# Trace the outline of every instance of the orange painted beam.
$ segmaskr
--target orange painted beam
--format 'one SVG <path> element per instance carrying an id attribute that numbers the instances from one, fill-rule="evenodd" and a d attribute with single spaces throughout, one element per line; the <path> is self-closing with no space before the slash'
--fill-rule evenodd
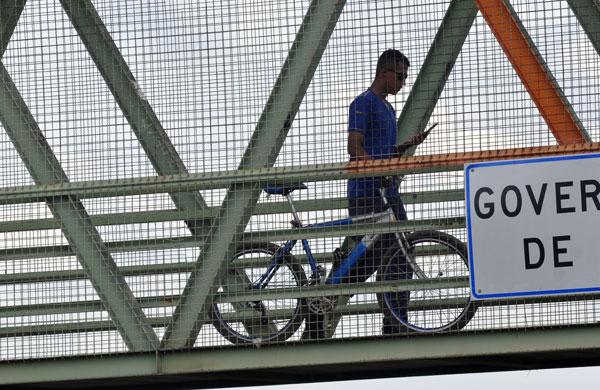
<path id="1" fill-rule="evenodd" d="M 346 164 L 346 170 L 353 173 L 366 173 L 375 174 L 387 173 L 394 170 L 415 170 L 424 171 L 435 168 L 459 168 L 468 163 L 514 159 L 528 158 L 581 153 L 600 152 L 600 142 L 572 144 L 552 146 L 519 148 L 459 153 L 405 157 L 388 159 L 364 161 L 353 161 Z"/>
<path id="2" fill-rule="evenodd" d="M 521 79 L 524 85 L 559 144 L 587 143 L 586 135 L 564 96 L 539 55 L 521 24 L 504 0 L 476 0 L 477 6 L 499 42 L 512 65 Z"/>

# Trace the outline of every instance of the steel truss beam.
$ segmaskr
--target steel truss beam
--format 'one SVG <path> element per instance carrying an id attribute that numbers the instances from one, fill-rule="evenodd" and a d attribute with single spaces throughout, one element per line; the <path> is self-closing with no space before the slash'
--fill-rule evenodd
<path id="1" fill-rule="evenodd" d="M 273 165 L 287 134 L 333 30 L 345 4 L 345 0 L 313 0 L 310 5 L 267 103 L 240 164 L 240 169 L 268 167 Z M 228 190 L 219 213 L 210 232 L 207 243 L 198 261 L 198 266 L 191 274 L 183 294 L 183 299 L 176 309 L 173 322 L 167 327 L 162 347 L 169 349 L 192 346 L 200 328 L 199 319 L 207 309 L 221 270 L 226 265 L 230 253 L 235 249 L 236 241 L 244 231 L 261 191 L 259 183 L 230 186 Z"/>
<path id="2" fill-rule="evenodd" d="M 74 196 L 47 198 L 47 204 L 56 219 L 60 220 L 62 230 L 70 245 L 76 253 L 81 264 L 114 322 L 117 326 L 124 341 L 131 350 L 139 351 L 154 350 L 158 343 L 158 338 L 113 260 L 99 234 L 92 224 L 83 204 Z M 35 182 L 40 185 L 68 181 L 67 177 L 22 98 L 4 66 L 0 62 L 0 120 Z"/>
<path id="3" fill-rule="evenodd" d="M 212 221 L 218 211 L 218 207 L 207 207 L 206 209 L 189 212 L 174 210 L 164 210 L 100 214 L 91 216 L 92 223 L 96 226 L 118 225 L 162 222 L 181 221 L 187 219 Z M 403 201 L 407 204 L 441 202 L 460 200 L 464 200 L 464 189 L 416 192 L 403 193 Z M 56 229 L 60 228 L 59 221 L 52 218 L 42 218 L 40 219 L 32 219 L 8 221 L 0 221 L 0 233 L 8 232 L 38 230 Z M 314 200 L 299 200 L 294 202 L 297 212 L 347 209 L 347 198 L 330 198 Z M 253 215 L 265 215 L 285 213 L 290 213 L 290 205 L 286 202 L 269 202 L 257 204 Z"/>
<path id="4" fill-rule="evenodd" d="M 128 387 L 143 388 L 154 386 L 181 388 L 264 385 L 305 382 L 308 378 L 319 381 L 393 377 L 404 375 L 422 375 L 531 369 L 597 364 L 600 353 L 600 340 L 597 326 L 535 329 L 519 330 L 450 334 L 442 334 L 435 337 L 401 337 L 356 339 L 351 342 L 299 343 L 262 348 L 233 348 L 164 352 L 160 354 L 120 354 L 12 362 L 0 364 L 0 385 L 9 386 L 30 384 L 36 387 L 57 387 L 71 389 Z"/>
<path id="5" fill-rule="evenodd" d="M 600 54 L 600 2 L 597 0 L 567 0 L 567 1 L 579 22 L 588 36 L 597 53 Z"/>
<path id="6" fill-rule="evenodd" d="M 590 143 L 520 148 L 434 155 L 416 156 L 362 162 L 318 164 L 293 167 L 246 169 L 222 172 L 217 175 L 210 173 L 201 173 L 195 174 L 94 181 L 0 188 L 0 204 L 26 203 L 43 201 L 49 197 L 66 196 L 77 196 L 81 198 L 92 198 L 161 193 L 177 190 L 217 189 L 235 185 L 239 186 L 257 183 L 263 184 L 275 181 L 283 183 L 297 183 L 304 180 L 313 182 L 344 179 L 368 176 L 383 176 L 393 174 L 414 174 L 455 171 L 462 171 L 466 162 L 476 162 L 595 152 L 600 151 L 600 141 Z"/>
<path id="7" fill-rule="evenodd" d="M 333 237 L 339 237 L 372 233 L 387 233 L 391 231 L 403 231 L 453 229 L 465 228 L 464 217 L 450 217 L 452 218 L 428 219 L 407 222 L 385 223 L 374 224 L 367 223 L 339 226 L 314 228 L 286 229 L 244 233 L 239 237 L 238 244 L 253 242 L 278 241 L 285 241 L 289 239 L 307 239 Z M 127 252 L 168 249 L 179 249 L 203 246 L 206 242 L 194 237 L 169 237 L 165 238 L 154 238 L 145 240 L 117 241 L 105 244 L 110 253 L 118 252 L 122 253 Z M 23 259 L 38 259 L 50 257 L 57 257 L 70 256 L 77 254 L 67 244 L 58 246 L 28 247 L 0 250 L 0 261 Z M 1 280 L 6 277 L 2 275 Z"/>
<path id="8" fill-rule="evenodd" d="M 477 14 L 478 10 L 474 0 L 453 0 L 449 6 L 423 64 L 398 120 L 397 143 L 402 143 L 415 134 L 424 131 L 427 124 L 447 81 Z M 404 155 L 411 155 L 415 151 L 413 149 Z"/>
<path id="9" fill-rule="evenodd" d="M 102 301 L 92 300 L 84 301 L 63 303 L 26 305 L 0 308 L 0 318 L 12 318 L 26 316 L 63 315 L 75 313 L 92 312 L 99 312 L 103 310 Z M 84 322 L 60 323 L 44 325 L 23 325 L 11 327 L 2 327 L 0 334 L 0 338 L 28 335 L 29 336 L 49 334 L 77 333 L 85 331 L 100 331 L 117 330 L 111 321 L 89 320 Z M 339 296 L 350 293 L 363 294 L 375 291 L 389 291 L 396 287 L 376 282 L 371 282 L 366 290 L 355 286 L 349 289 L 348 285 L 338 284 L 324 290 L 319 288 L 311 287 L 302 290 L 306 295 L 315 296 Z M 540 303 L 575 303 L 599 299 L 597 295 L 555 296 L 537 296 L 527 297 L 519 300 L 519 304 L 524 305 Z M 449 298 L 415 302 L 409 302 L 409 310 L 421 310 L 434 307 L 438 309 L 464 307 L 465 303 L 465 298 Z M 338 306 L 333 309 L 332 314 L 347 315 L 372 314 L 381 313 L 381 307 L 379 303 L 353 303 L 342 308 Z M 139 299 L 143 308 L 173 307 L 179 299 L 178 294 L 168 296 L 153 296 Z M 477 307 L 494 307 L 515 305 L 513 301 L 504 299 L 479 301 Z M 259 319 L 263 317 L 261 313 L 247 311 L 243 313 L 227 313 L 222 315 L 229 321 L 234 321 L 241 316 Z M 293 309 L 269 310 L 269 315 L 290 319 Z M 154 326 L 163 327 L 170 321 L 170 317 L 153 317 L 149 319 Z M 215 320 L 208 314 L 201 320 L 208 325 Z M 436 285 L 447 287 L 450 283 L 445 282 Z M 256 300 L 264 299 L 263 295 L 257 294 Z M 246 295 L 244 300 L 253 300 L 250 296 Z M 456 286 L 460 284 L 456 281 L 450 281 Z M 406 288 L 413 289 L 412 285 L 407 285 Z M 461 286 L 468 286 L 468 283 L 462 283 Z"/>
<path id="10" fill-rule="evenodd" d="M 3 1 L 0 5 L 0 57 L 1 59 L 11 38 L 20 16 L 26 4 L 26 0 L 13 0 L 9 1 Z"/>
<path id="11" fill-rule="evenodd" d="M 159 175 L 188 174 L 188 170 L 170 140 L 153 109 L 144 96 L 135 78 L 90 0 L 61 0 L 62 5 L 117 102 L 128 121 L 156 171 Z M 169 194 L 178 210 L 186 212 L 191 212 L 205 208 L 206 204 L 199 192 L 173 192 Z M 204 230 L 193 221 L 188 220 L 185 222 L 195 236 L 206 234 Z"/>

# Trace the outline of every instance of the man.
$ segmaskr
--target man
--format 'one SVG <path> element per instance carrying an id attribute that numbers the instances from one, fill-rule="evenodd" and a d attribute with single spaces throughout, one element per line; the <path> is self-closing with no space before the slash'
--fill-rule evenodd
<path id="1" fill-rule="evenodd" d="M 428 133 L 420 133 L 401 145 L 396 145 L 397 124 L 395 110 L 386 99 L 388 95 L 396 95 L 405 84 L 410 64 L 408 58 L 398 50 L 388 49 L 381 54 L 378 60 L 374 79 L 369 89 L 354 99 L 349 108 L 348 142 L 347 146 L 351 161 L 366 161 L 376 159 L 386 159 L 400 156 L 412 146 L 420 144 Z M 385 207 L 379 191 L 382 186 L 386 186 L 386 196 L 398 220 L 407 220 L 406 213 L 399 195 L 399 183 L 395 178 L 384 185 L 380 176 L 348 180 L 347 192 L 349 215 L 354 216 L 383 211 Z M 370 249 L 348 277 L 347 282 L 364 282 L 377 270 L 387 249 L 395 243 L 395 235 L 386 234 Z M 398 331 L 397 321 L 388 313 L 384 312 L 383 334 L 392 334 Z M 400 316 L 406 317 L 406 307 L 408 303 L 408 293 L 398 294 Z M 412 278 L 412 271 L 407 270 L 405 258 L 400 258 L 397 265 L 402 278 Z"/>

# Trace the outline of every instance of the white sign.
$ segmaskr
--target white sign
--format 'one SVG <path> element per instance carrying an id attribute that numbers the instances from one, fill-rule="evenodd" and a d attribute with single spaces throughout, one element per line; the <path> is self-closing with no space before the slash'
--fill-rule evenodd
<path id="1" fill-rule="evenodd" d="M 486 299 L 600 292 L 600 154 L 579 155 L 468 164 L 465 167 L 465 182 L 469 256 L 471 275 L 471 291 L 474 299 Z"/>

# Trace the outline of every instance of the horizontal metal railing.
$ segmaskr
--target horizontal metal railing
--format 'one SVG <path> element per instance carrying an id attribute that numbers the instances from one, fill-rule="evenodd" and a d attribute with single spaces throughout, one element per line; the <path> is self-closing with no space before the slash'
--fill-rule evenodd
<path id="1" fill-rule="evenodd" d="M 90 320 L 82 321 L 73 319 L 51 324 L 41 323 L 4 327 L 0 329 L 0 337 L 28 336 L 99 331 L 112 331 L 117 329 L 110 320 Z M 101 312 L 103 308 L 101 301 L 91 301 L 19 306 L 0 308 L 0 318 L 65 314 L 73 314 L 83 312 Z M 600 295 L 576 295 L 572 296 L 545 297 L 539 296 L 521 298 L 517 301 L 509 300 L 489 300 L 478 302 L 478 307 L 489 307 L 526 304 L 572 302 L 600 299 Z M 372 282 L 373 286 L 365 288 L 365 284 L 350 288 L 338 285 L 326 290 L 320 290 L 316 288 L 308 289 L 305 294 L 314 296 L 318 293 L 324 293 L 330 296 L 335 296 L 352 291 L 359 293 L 382 291 L 386 291 L 390 288 L 381 282 Z M 409 310 L 437 309 L 461 307 L 466 303 L 465 299 L 455 298 L 436 300 L 423 300 L 409 303 Z M 381 307 L 376 303 L 356 303 L 334 308 L 331 314 L 340 314 L 346 316 L 381 313 Z M 179 297 L 175 296 L 161 297 L 139 298 L 140 303 L 143 308 L 173 307 L 177 304 Z M 233 313 L 225 313 L 223 318 L 228 321 L 241 321 L 251 319 L 257 319 L 261 314 L 255 311 L 251 312 L 242 311 Z M 171 316 L 149 317 L 153 327 L 165 327 L 170 322 Z M 269 310 L 268 319 L 289 318 L 291 310 Z M 200 321 L 205 324 L 211 324 L 213 320 L 209 314 Z M 415 281 L 411 281 L 406 284 L 406 289 L 413 288 Z M 457 285 L 461 284 L 461 280 L 452 280 Z M 443 283 L 437 283 L 438 287 L 447 285 Z M 394 282 L 399 285 L 406 282 Z"/>
<path id="2" fill-rule="evenodd" d="M 91 215 L 91 221 L 96 226 L 135 224 L 192 220 L 197 221 L 212 220 L 218 211 L 218 207 L 208 207 L 203 210 L 186 211 L 172 210 L 161 210 Z M 464 200 L 464 192 L 461 188 L 454 190 L 449 190 L 414 192 L 402 193 L 402 199 L 405 204 L 427 203 Z M 53 218 L 43 218 L 41 219 L 30 219 L 10 221 L 0 221 L 0 233 L 37 230 L 60 229 L 60 222 Z M 327 198 L 323 199 L 294 201 L 294 204 L 298 212 L 320 211 L 346 209 L 347 205 L 347 198 Z M 263 215 L 285 213 L 290 211 L 289 205 L 286 201 L 258 203 L 252 215 Z"/>

